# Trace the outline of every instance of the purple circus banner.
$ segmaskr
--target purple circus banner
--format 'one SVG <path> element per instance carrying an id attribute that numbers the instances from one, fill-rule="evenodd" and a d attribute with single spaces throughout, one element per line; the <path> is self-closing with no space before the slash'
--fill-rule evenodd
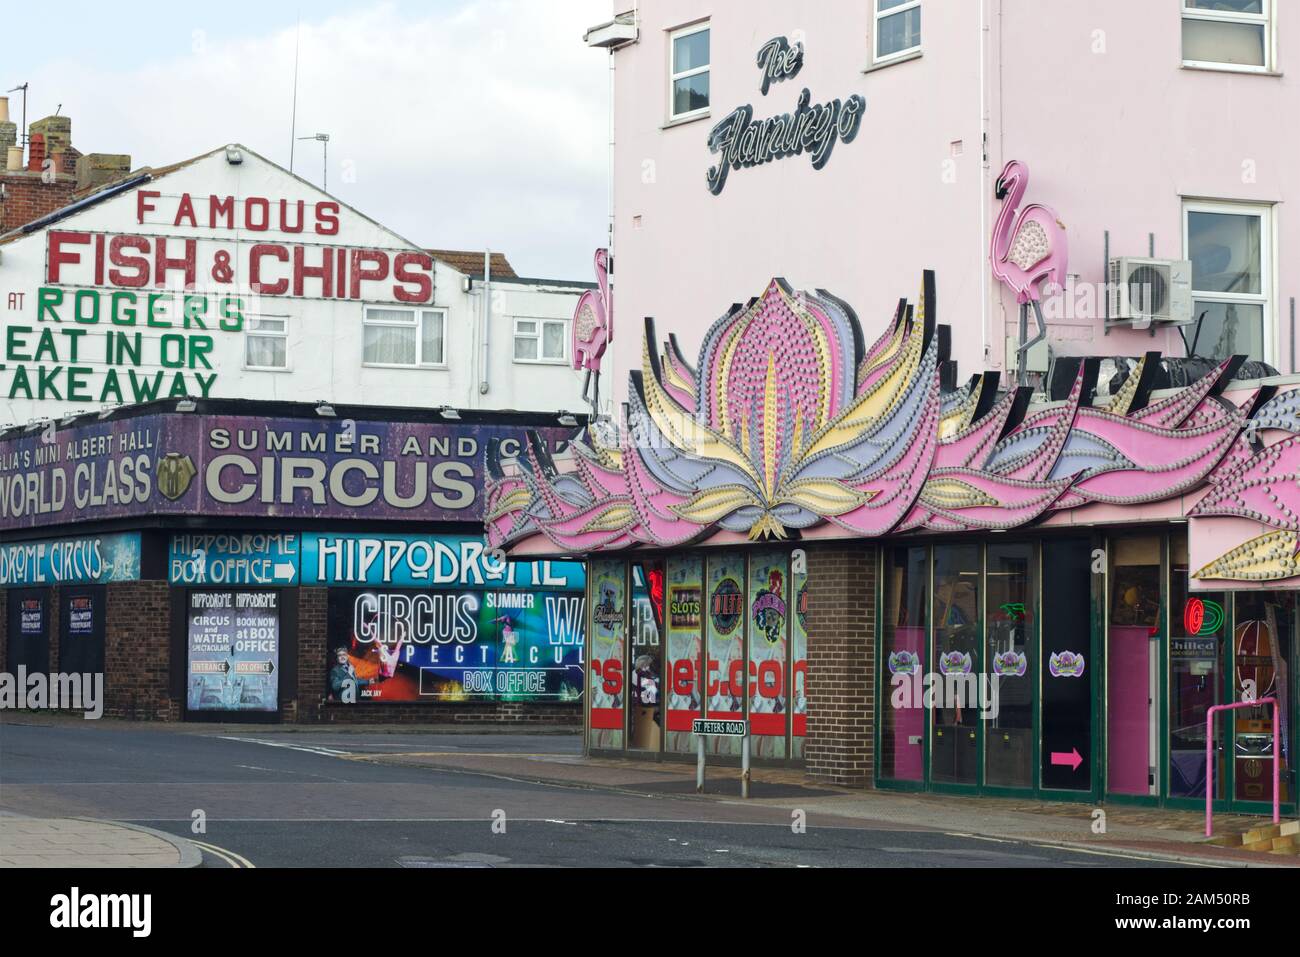
<path id="1" fill-rule="evenodd" d="M 526 445 L 526 425 L 458 425 L 164 413 L 55 429 L 52 425 L 0 443 L 0 529 L 30 528 L 147 515 L 195 515 L 252 518 L 305 518 L 479 522 L 483 519 L 483 463 L 489 444 L 498 439 L 502 455 L 518 454 Z M 531 429 L 549 446 L 568 439 L 569 429 Z"/>

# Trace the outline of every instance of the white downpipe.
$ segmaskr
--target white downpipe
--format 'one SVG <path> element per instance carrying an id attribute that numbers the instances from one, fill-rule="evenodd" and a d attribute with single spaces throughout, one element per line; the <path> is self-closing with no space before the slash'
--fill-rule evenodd
<path id="1" fill-rule="evenodd" d="M 611 258 L 614 254 L 615 216 L 615 187 L 614 183 L 615 165 L 615 52 L 612 48 L 609 52 L 608 115 L 607 203 L 608 209 L 608 231 L 607 242 Z"/>
<path id="2" fill-rule="evenodd" d="M 989 207 L 988 201 L 989 151 L 992 144 L 988 141 L 989 119 L 987 92 L 987 65 L 988 29 L 986 15 L 986 0 L 979 0 L 980 97 L 980 134 L 981 168 L 979 194 L 980 216 L 979 258 L 981 301 L 981 333 L 982 357 L 986 367 L 991 360 L 989 331 L 990 321 L 990 266 L 985 259 L 989 233 L 988 213 Z"/>
<path id="3" fill-rule="evenodd" d="M 483 303 L 482 308 L 482 342 L 480 395 L 487 395 L 490 390 L 490 356 L 492 305 L 491 268 L 491 250 L 487 249 L 485 253 L 484 268 L 484 278 L 482 294 Z"/>

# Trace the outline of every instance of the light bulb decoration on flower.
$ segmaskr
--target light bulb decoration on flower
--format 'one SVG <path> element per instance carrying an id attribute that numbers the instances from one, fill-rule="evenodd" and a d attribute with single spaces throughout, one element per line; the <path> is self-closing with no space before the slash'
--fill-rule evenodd
<path id="1" fill-rule="evenodd" d="M 589 554 L 637 547 L 678 548 L 714 538 L 781 541 L 820 526 L 833 526 L 834 537 L 871 539 L 913 531 L 969 532 L 1017 529 L 1087 505 L 1138 506 L 1210 490 L 1190 516 L 1248 518 L 1268 527 L 1268 534 L 1196 574 L 1204 578 L 1249 581 L 1277 580 L 1300 574 L 1300 393 L 1257 387 L 1230 401 L 1222 395 L 1244 358 L 1227 359 L 1201 380 L 1153 403 L 1149 400 L 1158 353 L 1147 354 L 1124 387 L 1102 408 L 1093 403 L 1098 360 L 1082 360 L 1066 401 L 1031 410 L 1029 388 L 1000 392 L 997 372 L 975 377 L 965 387 L 944 393 L 940 385 L 951 366 L 938 330 L 934 274 L 926 271 L 916 308 L 902 302 L 882 336 L 867 346 L 853 309 L 826 291 L 797 292 L 781 279 L 773 279 L 759 297 L 733 307 L 708 330 L 693 367 L 673 337 L 660 349 L 653 321 L 647 320 L 641 370 L 630 375 L 626 429 L 588 429 L 560 467 L 536 434 L 518 459 L 506 462 L 489 448 L 486 533 L 492 547 L 511 548 L 537 538 L 556 554 Z M 1265 447 L 1260 430 L 1287 430 L 1295 436 Z"/>

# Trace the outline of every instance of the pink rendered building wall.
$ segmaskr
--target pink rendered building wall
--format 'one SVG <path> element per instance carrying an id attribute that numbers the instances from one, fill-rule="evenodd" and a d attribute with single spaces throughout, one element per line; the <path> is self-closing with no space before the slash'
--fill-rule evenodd
<path id="1" fill-rule="evenodd" d="M 640 42 L 615 54 L 614 236 L 617 296 L 627 325 L 653 315 L 664 333 L 675 332 L 692 362 L 702 331 L 735 300 L 779 274 L 800 288 L 831 288 L 867 318 L 890 313 L 901 280 L 935 268 L 963 376 L 1004 366 L 1005 341 L 1019 323 L 1015 297 L 990 279 L 986 252 L 998 208 L 992 184 L 1008 159 L 1023 159 L 1035 173 L 1026 201 L 1048 203 L 1059 211 L 1068 233 L 1072 271 L 1084 285 L 1102 281 L 1104 232 L 1110 231 L 1112 255 L 1146 256 L 1151 233 L 1158 258 L 1183 255 L 1183 197 L 1283 204 L 1298 191 L 1300 126 L 1275 121 L 1292 111 L 1300 91 L 1300 74 L 1252 75 L 1184 69 L 1179 1 L 1094 0 L 1086 4 L 1043 3 L 1038 0 L 923 0 L 922 57 L 866 73 L 874 30 L 871 0 L 756 0 L 721 4 L 692 0 L 640 0 Z M 860 93 L 868 102 L 860 133 L 819 172 L 802 156 L 734 173 L 720 197 L 708 193 L 709 130 L 737 105 L 752 104 L 758 118 L 789 111 L 805 85 L 816 103 Z M 1092 287 L 1072 285 L 1071 303 L 1045 301 L 1052 347 L 1062 354 L 1138 355 L 1147 350 L 1184 354 L 1177 331 L 1104 333 Z M 670 127 L 667 123 L 669 32 L 711 18 L 712 108 L 709 118 Z M 760 45 L 774 36 L 801 37 L 806 47 L 805 67 L 793 81 L 774 84 L 764 97 L 755 58 Z M 1291 348 L 1285 303 L 1300 291 L 1286 269 L 1274 269 L 1270 362 L 1289 374 Z M 616 397 L 625 397 L 627 373 L 640 367 L 639 335 L 616 338 L 611 372 Z M 1274 261 L 1284 267 L 1300 244 L 1300 219 L 1277 207 Z M 1300 44 L 1295 22 L 1283 18 L 1278 28 L 1278 64 L 1284 67 Z"/>

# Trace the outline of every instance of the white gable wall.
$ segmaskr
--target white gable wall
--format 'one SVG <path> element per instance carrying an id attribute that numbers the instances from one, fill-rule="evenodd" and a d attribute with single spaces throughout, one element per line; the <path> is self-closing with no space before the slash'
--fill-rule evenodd
<path id="1" fill-rule="evenodd" d="M 581 378 L 565 365 L 520 365 L 513 362 L 513 302 L 533 294 L 528 286 L 499 286 L 493 302 L 489 392 L 480 393 L 482 290 L 465 292 L 465 276 L 444 264 L 431 262 L 418 247 L 244 148 L 242 164 L 229 164 L 224 149 L 0 247 L 0 427 L 116 404 L 179 392 L 199 396 L 397 406 L 513 409 L 534 411 L 581 410 Z M 367 304 L 386 308 L 446 311 L 442 363 L 410 369 L 365 364 L 363 312 Z M 287 367 L 279 372 L 247 368 L 246 339 L 253 314 L 287 320 Z M 552 289 L 539 295 L 556 319 L 570 317 L 580 290 Z M 159 243 L 166 258 L 184 260 L 192 251 L 194 267 L 172 266 L 159 284 L 156 272 Z M 295 288 L 294 265 L 298 258 L 308 268 L 331 263 L 330 283 L 304 272 Z M 360 255 L 360 273 L 385 276 L 353 280 L 354 257 Z M 432 232 L 442 239 L 456 231 L 444 223 Z"/>

